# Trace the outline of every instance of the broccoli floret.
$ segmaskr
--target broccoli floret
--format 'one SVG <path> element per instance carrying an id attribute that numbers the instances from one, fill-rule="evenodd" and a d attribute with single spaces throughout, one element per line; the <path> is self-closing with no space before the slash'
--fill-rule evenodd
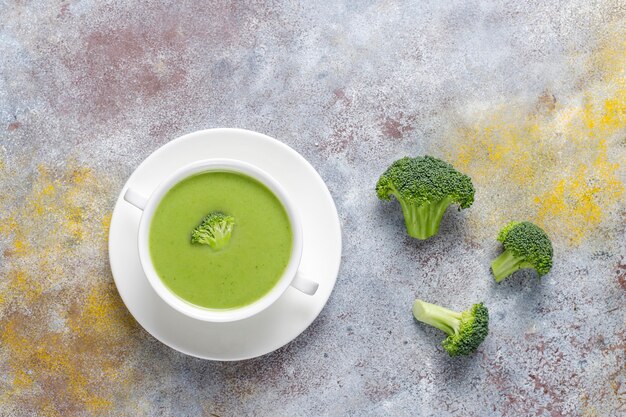
<path id="1" fill-rule="evenodd" d="M 489 316 L 487 307 L 482 303 L 475 304 L 469 309 L 460 313 L 432 304 L 419 300 L 415 300 L 413 307 L 413 315 L 417 320 L 435 327 L 443 331 L 448 334 L 447 338 L 443 340 L 442 345 L 450 356 L 468 355 L 473 353 L 484 340 L 488 333 Z"/>
<path id="2" fill-rule="evenodd" d="M 440 222 L 448 206 L 454 203 L 459 205 L 459 209 L 469 208 L 474 200 L 474 190 L 471 180 L 468 176 L 456 171 L 453 166 L 439 159 L 429 156 L 411 158 L 405 157 L 394 162 L 382 175 L 376 184 L 376 191 L 379 199 L 389 201 L 392 195 L 398 200 L 402 209 L 408 234 L 415 238 L 424 240 L 438 233 Z"/>
<path id="3" fill-rule="evenodd" d="M 195 228 L 191 235 L 191 242 L 210 246 L 214 250 L 221 250 L 229 243 L 235 222 L 234 217 L 220 212 L 212 212 L 203 219 L 200 225 Z"/>
<path id="4" fill-rule="evenodd" d="M 552 266 L 553 250 L 550 239 L 544 231 L 536 225 L 530 222 L 511 222 L 499 232 L 497 240 L 503 243 L 504 248 L 504 252 L 492 262 L 491 267 L 496 281 L 499 282 L 520 269 L 530 268 L 536 270 L 540 277 L 549 272 Z"/>

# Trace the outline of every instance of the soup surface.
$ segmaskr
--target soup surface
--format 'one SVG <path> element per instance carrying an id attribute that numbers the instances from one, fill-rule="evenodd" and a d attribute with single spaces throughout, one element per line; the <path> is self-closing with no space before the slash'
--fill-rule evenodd
<path id="1" fill-rule="evenodd" d="M 166 286 L 181 298 L 197 306 L 215 309 L 232 309 L 250 304 L 268 293 L 276 284 L 282 275 L 289 261 L 292 247 L 292 233 L 287 213 L 278 198 L 261 183 L 245 175 L 229 172 L 207 172 L 194 175 L 183 180 L 169 190 L 158 205 L 151 222 L 149 233 L 149 248 L 152 261 L 157 273 Z M 235 217 L 235 224 L 230 241 L 224 249 L 216 251 L 205 245 L 191 243 L 191 234 L 205 216 L 214 211 L 220 211 Z"/>

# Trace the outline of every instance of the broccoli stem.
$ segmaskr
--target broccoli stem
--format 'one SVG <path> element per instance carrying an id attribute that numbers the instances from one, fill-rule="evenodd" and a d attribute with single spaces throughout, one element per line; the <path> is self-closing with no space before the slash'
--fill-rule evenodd
<path id="1" fill-rule="evenodd" d="M 500 282 L 501 281 L 515 272 L 520 269 L 524 268 L 526 264 L 523 257 L 516 256 L 512 251 L 505 250 L 502 254 L 492 261 L 491 267 L 495 278 L 496 282 Z"/>
<path id="2" fill-rule="evenodd" d="M 452 199 L 448 197 L 436 202 L 426 203 L 419 205 L 409 202 L 402 201 L 403 199 L 396 196 L 401 205 L 408 234 L 412 237 L 423 240 L 427 239 L 438 233 L 440 224 L 443 216 Z"/>
<path id="3" fill-rule="evenodd" d="M 450 335 L 452 335 L 458 332 L 462 317 L 461 314 L 437 305 L 425 302 L 420 300 L 415 300 L 413 307 L 413 316 L 419 321 L 428 324 L 441 330 Z"/>

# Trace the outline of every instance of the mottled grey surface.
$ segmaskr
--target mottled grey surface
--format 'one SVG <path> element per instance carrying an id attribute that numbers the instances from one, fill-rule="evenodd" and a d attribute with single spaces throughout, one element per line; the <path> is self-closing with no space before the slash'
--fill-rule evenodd
<path id="1" fill-rule="evenodd" d="M 149 2 L 81 0 L 0 2 L 0 415 L 295 416 L 580 416 L 615 416 L 626 413 L 625 335 L 624 174 L 626 123 L 626 3 L 622 1 L 361 1 Z M 266 133 L 292 146 L 317 168 L 335 198 L 343 228 L 343 261 L 335 290 L 318 320 L 293 343 L 265 357 L 238 363 L 214 363 L 186 357 L 154 341 L 128 315 L 113 286 L 107 262 L 106 232 L 115 198 L 129 174 L 155 149 L 186 132 L 213 127 L 239 127 Z M 447 212 L 439 235 L 423 243 L 406 237 L 399 206 L 378 201 L 372 190 L 379 174 L 397 157 L 427 153 L 446 158 L 474 178 L 477 202 L 468 210 Z M 499 227 L 512 218 L 536 221 L 554 238 L 555 268 L 543 280 L 524 272 L 496 286 L 488 265 L 500 250 L 495 238 Z M 414 322 L 409 309 L 416 296 L 457 310 L 483 299 L 491 311 L 491 333 L 474 357 L 450 359 L 439 345 L 443 334 Z"/>

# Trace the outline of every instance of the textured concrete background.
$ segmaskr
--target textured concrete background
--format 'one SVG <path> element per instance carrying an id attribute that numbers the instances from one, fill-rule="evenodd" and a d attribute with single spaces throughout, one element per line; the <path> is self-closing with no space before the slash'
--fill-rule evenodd
<path id="1" fill-rule="evenodd" d="M 194 0 L 165 2 L 103 1 L 2 1 L 0 10 L 0 416 L 79 416 L 83 415 L 208 416 L 278 415 L 293 416 L 615 416 L 626 413 L 624 176 L 626 125 L 626 3 L 622 1 L 414 1 L 208 2 Z M 164 143 L 187 132 L 212 127 L 241 127 L 265 133 L 292 145 L 318 169 L 336 200 L 344 230 L 344 258 L 335 291 L 318 320 L 293 343 L 265 357 L 240 363 L 213 363 L 186 357 L 156 342 L 133 321 L 118 297 L 108 266 L 106 243 L 111 210 L 123 183 L 140 161 Z M 448 211 L 439 236 L 423 243 L 406 238 L 398 204 L 377 202 L 373 188 L 379 174 L 397 157 L 427 153 L 446 158 L 475 179 L 476 203 L 465 212 Z M 491 334 L 474 357 L 450 359 L 439 345 L 443 334 L 414 322 L 409 309 L 415 296 L 458 309 L 484 299 L 492 314 Z M 525 272 L 495 286 L 488 263 L 501 250 L 495 239 L 498 229 L 510 219 L 529 219 L 543 226 L 555 241 L 555 268 L 541 280 Z"/>

